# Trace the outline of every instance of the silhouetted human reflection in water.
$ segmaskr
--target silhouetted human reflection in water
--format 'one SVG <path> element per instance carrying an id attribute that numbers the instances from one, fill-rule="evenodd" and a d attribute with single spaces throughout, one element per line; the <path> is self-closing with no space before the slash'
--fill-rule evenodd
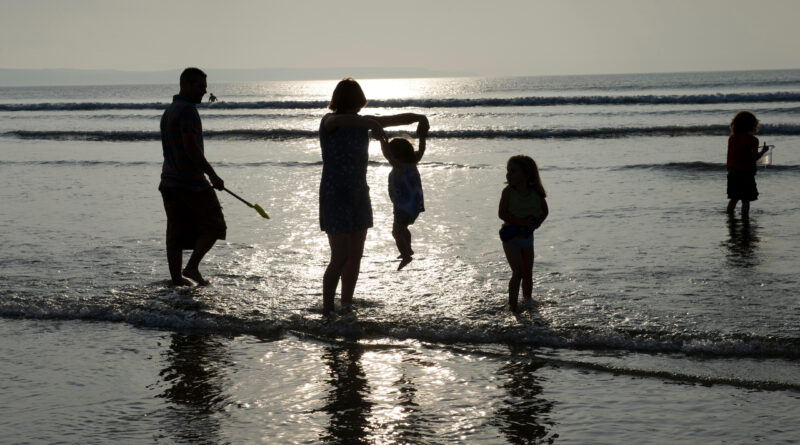
<path id="1" fill-rule="evenodd" d="M 160 372 L 161 382 L 167 387 L 159 396 L 171 403 L 167 411 L 167 417 L 171 422 L 164 426 L 165 432 L 175 437 L 177 442 L 198 444 L 219 443 L 220 419 L 216 416 L 224 416 L 224 409 L 230 402 L 225 392 L 227 385 L 224 368 L 231 364 L 223 338 L 218 335 L 187 335 L 174 333 L 168 350 L 164 353 L 168 366 Z"/>
<path id="2" fill-rule="evenodd" d="M 749 268 L 758 264 L 758 259 L 757 255 L 759 239 L 758 232 L 760 228 L 752 218 L 744 218 L 740 219 L 732 216 L 728 216 L 728 224 L 729 238 L 725 244 L 728 249 L 728 262 L 731 266 Z"/>
<path id="3" fill-rule="evenodd" d="M 501 430 L 510 444 L 529 444 L 552 443 L 559 436 L 550 432 L 555 423 L 549 419 L 549 414 L 552 410 L 554 403 L 546 400 L 541 397 L 543 390 L 540 377 L 535 373 L 546 364 L 533 358 L 530 350 L 512 346 L 510 360 L 499 369 L 498 373 L 507 378 L 502 386 L 507 392 L 507 396 L 502 406 L 496 412 L 491 422 Z"/>
<path id="4" fill-rule="evenodd" d="M 402 416 L 393 427 L 395 434 L 392 438 L 395 443 L 408 444 L 418 444 L 429 443 L 436 438 L 435 432 L 429 427 L 429 417 L 419 409 L 419 405 L 416 400 L 417 396 L 417 390 L 416 385 L 411 378 L 404 373 L 394 384 L 398 389 L 398 399 L 397 404 L 400 408 Z"/>
<path id="5" fill-rule="evenodd" d="M 364 349 L 362 345 L 355 343 L 327 347 L 323 356 L 323 360 L 329 367 L 329 383 L 331 387 L 322 410 L 330 415 L 330 422 L 326 433 L 321 439 L 326 443 L 369 444 L 367 437 L 369 423 L 368 419 L 373 405 L 368 399 L 370 388 L 360 362 Z"/>

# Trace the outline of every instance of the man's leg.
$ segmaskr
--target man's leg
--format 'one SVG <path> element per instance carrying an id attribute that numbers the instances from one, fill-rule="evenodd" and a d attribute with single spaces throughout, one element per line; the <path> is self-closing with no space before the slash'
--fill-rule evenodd
<path id="1" fill-rule="evenodd" d="M 210 283 L 203 278 L 199 271 L 199 264 L 203 258 L 216 242 L 217 238 L 214 234 L 202 233 L 196 241 L 194 249 L 182 273 L 185 276 L 195 281 L 199 285 L 207 285 Z"/>
<path id="2" fill-rule="evenodd" d="M 210 284 L 202 276 L 199 271 L 199 264 L 214 245 L 218 239 L 225 239 L 226 226 L 219 202 L 213 189 L 208 191 L 191 194 L 187 204 L 190 209 L 197 224 L 198 233 L 194 243 L 193 251 L 182 274 L 201 285 Z"/>
<path id="3" fill-rule="evenodd" d="M 167 246 L 167 255 L 168 263 L 172 284 L 178 286 L 190 285 L 191 283 L 183 277 L 181 273 L 182 259 L 182 249 Z"/>
<path id="4" fill-rule="evenodd" d="M 179 205 L 173 193 L 169 191 L 161 191 L 167 218 L 166 247 L 168 266 L 172 284 L 178 286 L 191 285 L 192 283 L 185 279 L 181 273 L 182 260 L 183 252 L 179 241 L 180 235 L 180 212 L 178 209 Z"/>

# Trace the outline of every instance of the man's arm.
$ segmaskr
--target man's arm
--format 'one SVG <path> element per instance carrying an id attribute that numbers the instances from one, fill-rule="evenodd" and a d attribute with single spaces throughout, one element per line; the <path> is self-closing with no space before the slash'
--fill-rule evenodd
<path id="1" fill-rule="evenodd" d="M 190 132 L 184 132 L 182 135 L 182 140 L 184 149 L 189 159 L 197 165 L 209 178 L 214 188 L 221 190 L 224 188 L 224 182 L 215 172 L 211 165 L 207 161 L 203 153 L 200 149 L 200 145 L 196 135 Z"/>

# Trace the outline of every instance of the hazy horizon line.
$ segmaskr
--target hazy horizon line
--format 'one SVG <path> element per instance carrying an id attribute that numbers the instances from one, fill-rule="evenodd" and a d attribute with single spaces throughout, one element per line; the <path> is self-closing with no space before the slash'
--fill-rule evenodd
<path id="1" fill-rule="evenodd" d="M 720 72 L 794 71 L 800 68 L 714 70 L 688 70 L 655 72 L 556 74 L 514 74 L 489 76 L 471 72 L 437 70 L 414 67 L 394 67 L 390 68 L 372 67 L 338 67 L 334 68 L 202 68 L 214 82 L 231 82 L 336 80 L 346 77 L 366 79 L 417 78 L 477 77 L 509 78 L 514 77 L 542 77 L 665 74 Z M 165 70 L 139 71 L 112 69 L 46 68 L 0 68 L 0 87 L 51 86 L 129 85 L 146 84 L 174 84 L 183 68 Z"/>
<path id="2" fill-rule="evenodd" d="M 301 80 L 334 80 L 346 77 L 369 78 L 409 78 L 432 77 L 475 77 L 477 72 L 435 70 L 416 67 L 394 67 L 390 68 L 372 67 L 297 68 L 210 68 L 200 67 L 216 82 L 280 81 Z M 0 68 L 0 86 L 57 86 L 90 85 L 147 84 L 162 84 L 175 83 L 183 68 L 163 70 L 139 71 L 112 69 L 46 68 L 31 69 L 23 68 Z"/>

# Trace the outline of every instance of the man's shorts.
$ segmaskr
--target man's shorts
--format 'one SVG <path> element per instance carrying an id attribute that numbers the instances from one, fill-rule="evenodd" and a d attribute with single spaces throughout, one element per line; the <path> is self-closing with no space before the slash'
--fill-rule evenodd
<path id="1" fill-rule="evenodd" d="M 169 188 L 165 187 L 160 189 L 162 196 L 167 217 L 167 227 L 166 236 L 168 249 L 179 248 L 183 250 L 193 250 L 197 239 L 202 235 L 209 235 L 223 241 L 226 237 L 226 225 L 219 201 L 214 190 L 210 189 L 203 191 L 189 191 L 177 188 Z"/>

